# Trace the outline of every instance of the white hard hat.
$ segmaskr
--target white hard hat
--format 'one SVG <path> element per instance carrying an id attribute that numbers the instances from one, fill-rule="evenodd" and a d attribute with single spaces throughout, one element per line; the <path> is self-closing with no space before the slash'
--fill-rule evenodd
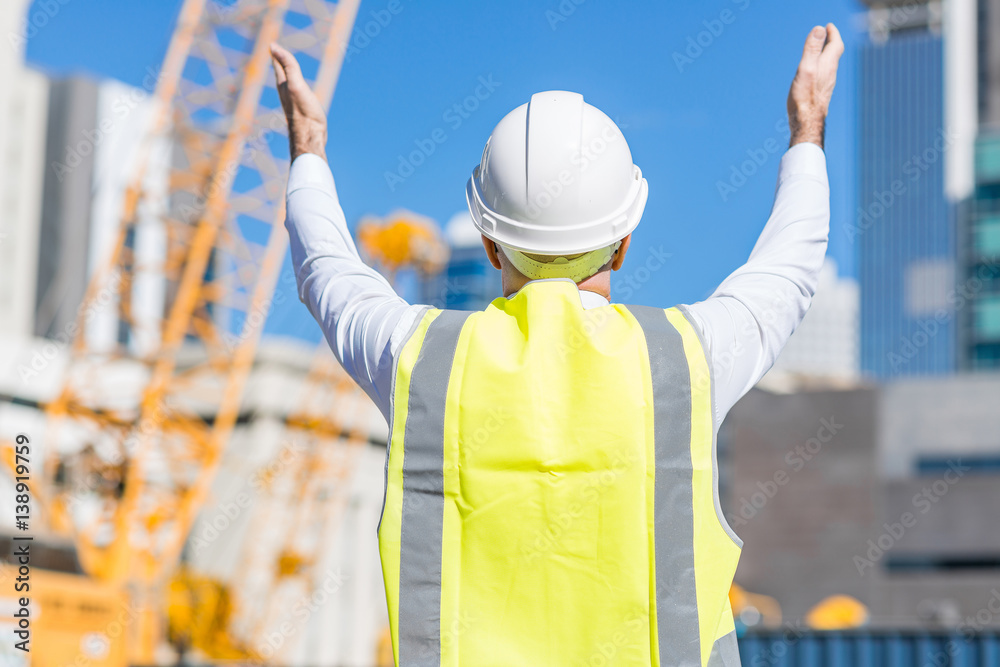
<path id="1" fill-rule="evenodd" d="M 633 164 L 630 149 L 618 126 L 605 114 L 585 101 L 579 93 L 550 91 L 534 94 L 529 103 L 516 108 L 500 121 L 487 142 L 480 165 L 475 168 L 466 188 L 467 203 L 476 228 L 488 238 L 503 246 L 506 254 L 519 256 L 523 267 L 525 256 L 510 251 L 559 256 L 593 252 L 594 261 L 609 260 L 621 239 L 637 227 L 647 199 L 648 188 L 639 168 Z"/>

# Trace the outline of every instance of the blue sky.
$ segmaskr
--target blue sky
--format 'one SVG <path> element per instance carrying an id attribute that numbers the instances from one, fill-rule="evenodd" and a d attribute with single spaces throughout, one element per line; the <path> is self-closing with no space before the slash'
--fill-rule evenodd
<path id="1" fill-rule="evenodd" d="M 780 152 L 762 156 L 761 150 L 771 138 L 786 146 L 785 101 L 806 34 L 813 25 L 834 21 L 848 42 L 827 128 L 827 153 L 832 192 L 831 253 L 845 275 L 854 275 L 856 250 L 838 230 L 854 210 L 855 85 L 859 3 L 854 0 L 766 3 L 761 0 L 713 0 L 699 3 L 653 2 L 614 3 L 607 0 L 507 0 L 500 2 L 362 0 L 354 50 L 343 71 L 330 115 L 329 157 L 349 225 L 366 213 L 383 214 L 402 206 L 444 222 L 465 207 L 464 185 L 492 128 L 503 115 L 542 89 L 573 89 L 618 121 L 649 184 L 649 201 L 623 270 L 641 266 L 655 247 L 672 256 L 629 301 L 662 306 L 699 300 L 745 260 L 770 212 Z M 70 0 L 26 43 L 29 63 L 53 74 L 87 73 L 139 85 L 149 69 L 160 67 L 181 1 Z M 273 313 L 267 329 L 316 339 L 319 332 L 292 292 Z M 390 188 L 385 175 L 439 127 L 447 137 L 414 173 Z M 725 198 L 718 189 L 753 152 L 764 164 Z M 449 109 L 478 90 L 482 98 L 473 112 L 460 116 Z M 370 41 L 362 36 L 364 25 L 380 16 L 384 24 Z"/>

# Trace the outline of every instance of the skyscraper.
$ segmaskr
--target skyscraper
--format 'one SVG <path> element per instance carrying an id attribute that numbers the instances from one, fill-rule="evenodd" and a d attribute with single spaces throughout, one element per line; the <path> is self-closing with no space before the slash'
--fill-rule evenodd
<path id="1" fill-rule="evenodd" d="M 856 217 L 845 225 L 844 232 L 859 246 L 861 297 L 861 367 L 864 374 L 882 381 L 909 375 L 952 374 L 958 367 L 959 354 L 958 329 L 964 313 L 958 293 L 960 268 L 958 226 L 971 189 L 972 142 L 975 130 L 974 58 L 968 57 L 974 42 L 975 0 L 900 2 L 896 0 L 867 0 L 869 37 L 862 49 L 859 82 L 858 207 Z"/>
<path id="2" fill-rule="evenodd" d="M 1000 0 L 979 0 L 976 47 L 979 129 L 975 152 L 975 189 L 962 230 L 961 263 L 962 267 L 958 295 L 964 308 L 960 318 L 960 354 L 962 367 L 968 370 L 1000 369 Z"/>
<path id="3" fill-rule="evenodd" d="M 934 2 L 900 4 L 869 1 L 869 41 L 862 47 L 859 77 L 860 99 L 858 172 L 859 180 L 858 215 L 843 228 L 848 237 L 858 244 L 861 311 L 861 367 L 864 374 L 885 381 L 899 376 L 950 373 L 956 369 L 956 313 L 954 299 L 956 267 L 956 203 L 946 194 L 947 154 L 956 142 L 954 129 L 947 124 L 945 99 L 946 63 L 941 4 Z"/>

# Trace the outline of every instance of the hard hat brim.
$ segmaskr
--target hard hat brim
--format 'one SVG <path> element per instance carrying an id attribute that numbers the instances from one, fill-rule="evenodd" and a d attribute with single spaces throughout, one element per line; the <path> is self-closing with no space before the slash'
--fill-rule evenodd
<path id="1" fill-rule="evenodd" d="M 481 167 L 476 167 L 467 183 L 466 192 L 467 204 L 475 226 L 486 237 L 500 244 L 525 252 L 546 255 L 565 255 L 591 251 L 611 244 L 623 238 L 634 230 L 640 221 L 648 196 L 648 185 L 638 166 L 634 165 L 633 181 L 624 204 L 617 210 L 606 216 L 574 224 L 554 227 L 516 220 L 500 214 L 485 203 L 479 176 Z"/>

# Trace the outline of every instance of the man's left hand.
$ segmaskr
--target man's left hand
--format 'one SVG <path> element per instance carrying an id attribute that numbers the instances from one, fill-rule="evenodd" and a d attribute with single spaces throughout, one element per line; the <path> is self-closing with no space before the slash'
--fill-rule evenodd
<path id="1" fill-rule="evenodd" d="M 327 120 L 322 105 L 303 77 L 299 64 L 291 53 L 277 44 L 271 44 L 271 53 L 273 58 L 278 92 L 288 125 L 291 160 L 293 161 L 302 153 L 312 153 L 326 159 L 325 148 L 327 137 Z"/>

